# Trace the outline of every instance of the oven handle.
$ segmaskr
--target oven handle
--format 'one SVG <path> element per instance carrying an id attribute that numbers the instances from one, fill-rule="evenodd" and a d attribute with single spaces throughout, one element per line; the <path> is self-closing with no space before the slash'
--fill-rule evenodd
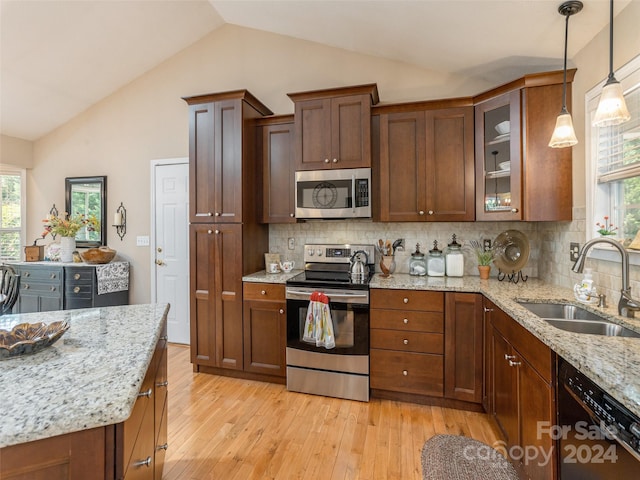
<path id="1" fill-rule="evenodd" d="M 613 426 L 607 425 L 604 421 L 600 420 L 600 429 L 604 431 L 605 433 L 609 435 L 619 444 L 633 456 L 636 460 L 640 461 L 640 455 L 629 445 L 628 445 L 626 441 L 617 434 L 617 429 Z"/>
<path id="2" fill-rule="evenodd" d="M 340 293 L 330 293 L 322 292 L 330 298 L 348 298 L 352 299 L 359 298 L 368 298 L 368 294 L 362 294 Z M 301 295 L 310 298 L 313 292 L 302 291 L 296 290 L 287 290 L 286 293 L 288 294 Z"/>

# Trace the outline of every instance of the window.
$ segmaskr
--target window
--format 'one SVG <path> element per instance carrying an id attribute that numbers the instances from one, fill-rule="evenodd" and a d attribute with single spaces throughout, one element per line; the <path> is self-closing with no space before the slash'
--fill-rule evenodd
<path id="1" fill-rule="evenodd" d="M 618 237 L 626 239 L 628 244 L 633 240 L 640 229 L 640 57 L 636 57 L 616 73 L 625 93 L 625 99 L 632 119 L 620 125 L 599 128 L 591 126 L 591 120 L 596 110 L 602 85 L 599 85 L 587 93 L 586 100 L 588 147 L 587 158 L 590 158 L 592 175 L 587 212 L 587 239 L 597 236 L 597 223 L 603 224 L 606 220 L 615 227 Z"/>
<path id="2" fill-rule="evenodd" d="M 0 203 L 0 261 L 16 261 L 21 259 L 22 245 L 24 245 L 25 215 L 24 216 L 25 180 L 25 174 L 24 170 L 10 170 L 4 169 L 0 171 L 0 186 L 1 190 Z"/>

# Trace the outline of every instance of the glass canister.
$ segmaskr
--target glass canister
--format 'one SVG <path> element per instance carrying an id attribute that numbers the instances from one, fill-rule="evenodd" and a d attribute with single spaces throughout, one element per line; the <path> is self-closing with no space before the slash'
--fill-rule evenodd
<path id="1" fill-rule="evenodd" d="M 425 259 L 425 254 L 420 251 L 420 245 L 421 244 L 417 243 L 415 252 L 411 254 L 411 257 L 409 265 L 409 275 L 415 275 L 422 276 L 427 274 L 427 263 Z"/>
<path id="2" fill-rule="evenodd" d="M 461 249 L 461 245 L 457 242 L 455 233 L 452 236 L 452 242 L 448 244 L 445 255 L 446 275 L 452 277 L 462 277 L 464 273 L 464 257 Z"/>
<path id="3" fill-rule="evenodd" d="M 438 249 L 438 245 L 437 241 L 434 241 L 434 249 L 429 250 L 429 254 L 427 262 L 427 271 L 429 276 L 445 276 L 445 259 L 442 251 Z"/>

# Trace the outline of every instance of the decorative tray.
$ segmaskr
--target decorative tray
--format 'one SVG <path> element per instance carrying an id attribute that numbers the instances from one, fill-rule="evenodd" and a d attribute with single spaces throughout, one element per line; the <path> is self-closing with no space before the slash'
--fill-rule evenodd
<path id="1" fill-rule="evenodd" d="M 60 321 L 47 324 L 41 322 L 32 324 L 28 323 L 22 323 L 14 326 L 12 330 L 4 330 L 0 329 L 0 360 L 35 353 L 55 343 L 70 327 L 66 321 Z"/>

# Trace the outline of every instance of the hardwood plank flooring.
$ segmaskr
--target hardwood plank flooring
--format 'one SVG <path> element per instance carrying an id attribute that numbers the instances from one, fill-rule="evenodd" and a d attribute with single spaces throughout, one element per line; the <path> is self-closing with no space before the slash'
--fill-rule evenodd
<path id="1" fill-rule="evenodd" d="M 362 479 L 422 479 L 420 455 L 423 443 L 437 432 L 466 435 L 491 445 L 501 437 L 486 414 L 386 400 L 374 399 L 367 403 L 289 392 L 281 385 L 194 373 L 190 364 L 188 347 L 170 344 L 168 352 L 169 373 L 168 424 L 169 447 L 166 454 L 163 480 L 194 480 L 297 479 L 307 480 Z"/>

